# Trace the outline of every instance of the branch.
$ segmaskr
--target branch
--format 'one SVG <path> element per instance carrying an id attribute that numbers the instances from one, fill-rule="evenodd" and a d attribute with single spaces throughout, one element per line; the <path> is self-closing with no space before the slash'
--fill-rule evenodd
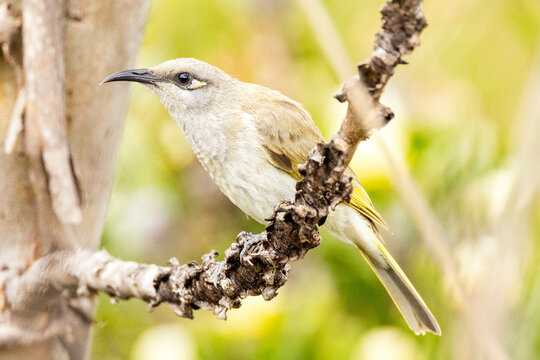
<path id="1" fill-rule="evenodd" d="M 265 232 L 255 235 L 243 232 L 225 253 L 224 261 L 216 261 L 217 252 L 213 251 L 203 256 L 201 264 L 192 262 L 181 266 L 174 257 L 166 267 L 125 262 L 113 258 L 104 251 L 96 252 L 81 250 L 59 252 L 42 258 L 33 263 L 29 269 L 20 276 L 6 276 L 3 286 L 5 295 L 0 302 L 5 304 L 5 311 L 17 312 L 49 308 L 60 294 L 67 290 L 74 296 L 100 291 L 104 291 L 116 299 L 139 298 L 149 303 L 152 308 L 164 302 L 169 303 L 178 315 L 193 318 L 193 310 L 201 308 L 211 310 L 221 319 L 225 319 L 228 310 L 240 307 L 242 299 L 248 296 L 262 295 L 266 301 L 276 296 L 278 289 L 285 284 L 290 267 L 288 263 L 302 258 L 308 250 L 318 246 L 321 239 L 317 230 L 325 221 L 330 211 L 342 202 L 349 200 L 353 187 L 350 177 L 343 175 L 359 141 L 367 139 L 373 129 L 384 126 L 387 121 L 378 115 L 380 111 L 358 77 L 354 77 L 345 83 L 340 101 L 348 101 L 347 114 L 339 131 L 328 144 L 319 144 L 309 155 L 307 162 L 298 167 L 303 179 L 298 182 L 294 201 L 283 201 L 275 208 Z M 0 346 L 3 337 L 0 331 Z"/>
<path id="2" fill-rule="evenodd" d="M 399 61 L 380 72 L 380 82 L 367 82 L 380 91 L 372 98 L 356 76 L 345 83 L 341 94 L 337 96 L 339 101 L 348 103 L 347 114 L 338 133 L 329 144 L 320 144 L 311 153 L 306 164 L 299 167 L 303 179 L 297 183 L 297 191 L 294 202 L 282 202 L 276 209 L 265 232 L 258 235 L 241 233 L 236 242 L 225 252 L 226 258 L 221 262 L 215 262 L 216 252 L 205 255 L 201 265 L 195 263 L 179 266 L 173 262 L 172 281 L 157 287 L 164 301 L 175 304 L 175 310 L 181 316 L 192 317 L 192 310 L 198 308 L 211 309 L 220 318 L 226 318 L 226 311 L 240 306 L 240 300 L 249 295 L 262 295 L 267 301 L 277 295 L 277 289 L 285 283 L 289 269 L 287 262 L 302 258 L 307 251 L 321 243 L 316 227 L 323 224 L 330 209 L 349 199 L 352 189 L 350 179 L 344 178 L 343 174 L 359 142 L 368 138 L 373 129 L 383 127 L 391 117 L 387 112 L 374 104 L 391 74 L 389 69 L 397 65 Z M 397 25 L 397 21 L 410 21 L 410 6 L 405 0 L 402 8 L 393 6 L 394 13 L 387 13 L 394 26 L 388 27 L 383 21 L 383 32 L 400 51 L 412 51 L 413 47 L 402 45 L 418 42 L 414 39 L 425 26 L 414 26 L 419 32 L 404 32 Z M 423 15 L 419 9 L 421 1 L 413 1 L 416 5 L 414 20 L 423 19 Z M 373 70 L 373 75 L 382 68 L 378 67 Z M 389 62 L 393 56 L 386 56 Z M 408 28 L 408 24 L 402 24 L 404 28 Z"/>
<path id="3" fill-rule="evenodd" d="M 426 20 L 421 8 L 423 0 L 388 0 L 381 10 L 382 18 L 382 29 L 378 31 L 375 37 L 374 49 L 370 58 L 362 63 L 358 65 L 358 70 L 368 89 L 376 101 L 380 98 L 386 84 L 394 72 L 394 68 L 400 64 L 407 64 L 402 58 L 402 56 L 410 53 L 420 44 L 419 37 L 421 32 L 427 25 Z M 394 115 L 390 112 L 384 115 L 389 121 Z"/>
<path id="4" fill-rule="evenodd" d="M 167 270 L 155 265 L 147 265 L 118 260 L 109 255 L 106 251 L 80 250 L 70 251 L 59 251 L 38 259 L 29 269 L 18 276 L 16 281 L 4 279 L 5 299 L 5 307 L 14 312 L 23 312 L 29 309 L 36 311 L 46 311 L 55 305 L 60 294 L 66 290 L 73 293 L 86 294 L 92 291 L 102 291 L 114 298 L 120 298 L 125 299 L 135 297 L 148 301 L 156 298 L 157 293 L 154 287 L 154 281 L 158 281 L 166 274 Z"/>
<path id="5" fill-rule="evenodd" d="M 382 29 L 377 32 L 375 36 L 374 49 L 369 59 L 358 65 L 358 71 L 360 76 L 377 105 L 381 118 L 381 125 L 395 117 L 391 109 L 378 102 L 387 82 L 394 73 L 394 68 L 400 64 L 408 64 L 401 57 L 411 52 L 420 44 L 419 37 L 421 32 L 428 25 L 421 8 L 423 0 L 388 0 L 381 10 L 382 18 Z"/>
<path id="6" fill-rule="evenodd" d="M 379 103 L 379 99 L 388 81 L 394 73 L 394 68 L 400 64 L 407 64 L 401 57 L 412 52 L 420 43 L 419 38 L 420 34 L 427 25 L 426 20 L 421 8 L 423 0 L 388 0 L 381 10 L 382 18 L 381 30 L 375 34 L 374 48 L 370 58 L 358 65 L 358 73 L 372 96 L 376 107 L 380 113 L 380 126 L 374 128 L 378 129 L 383 126 L 394 117 L 393 111 Z M 342 79 L 348 75 L 351 62 L 339 35 L 326 9 L 320 0 L 298 0 L 307 16 L 313 32 L 334 71 Z M 342 102 L 346 99 L 338 95 L 337 99 Z"/>
<path id="7" fill-rule="evenodd" d="M 342 139 L 351 147 L 347 154 L 345 161 L 348 164 L 352 158 L 359 142 L 369 138 L 373 130 L 383 127 L 387 122 L 382 120 L 372 98 L 358 76 L 354 76 L 344 83 L 341 93 L 335 96 L 340 102 L 348 101 L 348 106 L 346 115 L 342 123 L 337 137 Z"/>

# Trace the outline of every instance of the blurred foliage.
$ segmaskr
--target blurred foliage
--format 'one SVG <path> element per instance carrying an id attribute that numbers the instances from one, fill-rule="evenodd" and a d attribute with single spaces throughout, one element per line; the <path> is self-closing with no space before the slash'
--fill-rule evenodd
<path id="1" fill-rule="evenodd" d="M 383 131 L 407 157 L 411 171 L 452 239 L 479 237 L 490 225 L 506 198 L 497 189 L 508 180 L 508 156 L 518 141 L 513 127 L 523 88 L 529 74 L 540 42 L 540 1 L 534 0 L 436 1 L 424 4 L 429 26 L 421 36 L 422 44 L 408 59 L 410 65 L 399 67 L 382 100 L 396 112 L 396 118 Z M 101 295 L 93 336 L 92 359 L 440 359 L 453 358 L 452 336 L 416 336 L 410 332 L 381 285 L 355 249 L 334 239 L 323 230 L 324 243 L 293 266 L 290 279 L 277 298 L 267 303 L 259 298 L 250 298 L 224 322 L 205 311 L 195 312 L 195 320 L 178 319 L 164 304 L 149 315 L 144 303 L 134 300 L 112 305 Z M 245 216 L 222 195 L 196 161 L 184 136 L 156 98 L 139 85 L 134 87 L 102 246 L 120 258 L 163 264 L 173 255 L 186 263 L 213 249 L 223 252 L 241 230 L 260 232 L 264 228 Z M 341 85 L 326 61 L 297 2 L 280 0 L 237 0 L 223 1 L 153 0 L 138 65 L 148 67 L 176 57 L 195 57 L 213 64 L 240 79 L 272 87 L 304 104 L 327 137 L 337 129 L 346 108 L 331 98 Z M 386 235 L 388 246 L 409 275 L 440 322 L 444 334 L 452 334 L 455 305 L 451 303 L 438 268 L 424 248 L 418 232 L 392 184 L 385 161 L 372 140 L 360 145 L 352 164 L 376 206 L 395 231 Z M 533 239 L 523 284 L 516 285 L 516 319 L 527 319 L 528 326 L 516 334 L 529 334 L 527 342 L 514 347 L 520 358 L 540 358 L 540 280 L 538 274 L 540 235 L 540 205 L 535 206 L 529 227 Z M 369 57 L 373 36 L 380 25 L 378 10 L 383 1 L 324 1 L 355 62 Z"/>

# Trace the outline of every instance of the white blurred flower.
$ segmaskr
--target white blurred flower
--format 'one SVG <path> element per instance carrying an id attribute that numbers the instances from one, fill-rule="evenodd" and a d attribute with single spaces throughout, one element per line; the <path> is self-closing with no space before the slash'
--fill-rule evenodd
<path id="1" fill-rule="evenodd" d="M 396 328 L 388 327 L 379 327 L 368 332 L 363 336 L 358 345 L 352 359 L 359 360 L 420 360 L 425 358 L 412 338 L 411 337 L 415 335 L 409 335 Z"/>
<path id="2" fill-rule="evenodd" d="M 196 351 L 196 347 L 192 338 L 188 331 L 178 324 L 165 324 L 155 326 L 147 330 L 137 339 L 133 349 L 132 356 L 132 360 L 146 360 L 150 359 L 163 360 L 193 360 L 197 359 Z"/>

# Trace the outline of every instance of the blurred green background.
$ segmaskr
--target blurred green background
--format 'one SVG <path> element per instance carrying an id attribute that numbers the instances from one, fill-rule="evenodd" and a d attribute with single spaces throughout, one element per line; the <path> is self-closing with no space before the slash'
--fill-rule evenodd
<path id="1" fill-rule="evenodd" d="M 422 45 L 406 58 L 411 64 L 398 67 L 382 99 L 397 115 L 381 133 L 406 159 L 409 168 L 449 238 L 457 273 L 471 301 L 479 300 L 476 324 L 451 293 L 441 271 L 421 240 L 420 232 L 396 188 L 387 161 L 374 140 L 360 144 L 352 165 L 379 211 L 386 219 L 395 234 L 384 234 L 389 248 L 411 279 L 439 321 L 444 336 L 415 336 L 408 328 L 385 291 L 357 251 L 322 231 L 324 242 L 293 266 L 288 284 L 268 303 L 259 298 L 247 298 L 241 308 L 230 312 L 228 321 L 220 321 L 207 311 L 195 311 L 195 320 L 179 319 L 165 304 L 148 314 L 142 301 L 133 300 L 111 305 L 107 297 L 101 295 L 93 334 L 92 359 L 464 359 L 494 353 L 484 358 L 540 359 L 540 277 L 539 273 L 540 207 L 537 196 L 520 215 L 524 229 L 504 243 L 498 238 L 501 215 L 507 205 L 509 184 L 521 175 L 513 172 L 514 155 L 521 142 L 521 123 L 528 114 L 526 86 L 540 66 L 540 1 L 536 0 L 428 1 L 424 7 L 429 26 L 421 36 Z M 155 96 L 141 86 L 134 85 L 102 247 L 122 259 L 164 264 L 174 255 L 184 264 L 216 248 L 222 254 L 241 230 L 260 232 L 264 228 L 240 212 L 220 192 L 196 160 L 187 141 Z M 346 108 L 332 98 L 342 83 L 329 64 L 316 39 L 300 1 L 254 0 L 153 0 L 138 65 L 145 68 L 176 57 L 194 57 L 216 65 L 237 78 L 273 88 L 304 104 L 327 138 L 337 130 Z M 369 58 L 375 33 L 380 25 L 380 1 L 323 1 L 354 63 Z M 483 292 L 483 285 L 493 269 L 505 266 L 514 274 L 499 293 Z M 479 337 L 494 318 L 499 329 L 492 329 L 497 345 Z M 509 301 L 488 311 L 480 299 L 495 301 L 501 296 Z M 500 264 L 498 254 L 516 251 L 515 262 Z M 540 92 L 532 95 L 540 102 Z"/>

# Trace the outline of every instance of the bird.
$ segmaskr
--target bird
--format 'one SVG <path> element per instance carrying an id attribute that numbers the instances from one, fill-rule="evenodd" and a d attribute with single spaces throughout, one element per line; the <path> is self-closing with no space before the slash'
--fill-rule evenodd
<path id="1" fill-rule="evenodd" d="M 294 200 L 296 182 L 301 178 L 297 166 L 307 160 L 308 154 L 317 144 L 326 141 L 306 110 L 297 102 L 277 91 L 255 84 L 240 81 L 215 66 L 193 58 L 177 58 L 149 68 L 120 71 L 105 78 L 102 83 L 125 81 L 141 83 L 158 96 L 161 102 L 184 133 L 199 161 L 223 193 L 239 208 L 261 224 L 265 224 L 277 204 L 284 200 Z M 387 224 L 375 208 L 367 193 L 352 170 L 348 168 L 345 173 L 353 179 L 354 187 L 350 202 L 338 205 L 329 215 L 324 225 L 331 234 L 357 248 L 383 284 L 411 330 L 416 334 L 434 333 L 441 336 L 441 330 L 435 318 L 403 271 L 385 247 L 379 228 L 388 229 Z"/>

